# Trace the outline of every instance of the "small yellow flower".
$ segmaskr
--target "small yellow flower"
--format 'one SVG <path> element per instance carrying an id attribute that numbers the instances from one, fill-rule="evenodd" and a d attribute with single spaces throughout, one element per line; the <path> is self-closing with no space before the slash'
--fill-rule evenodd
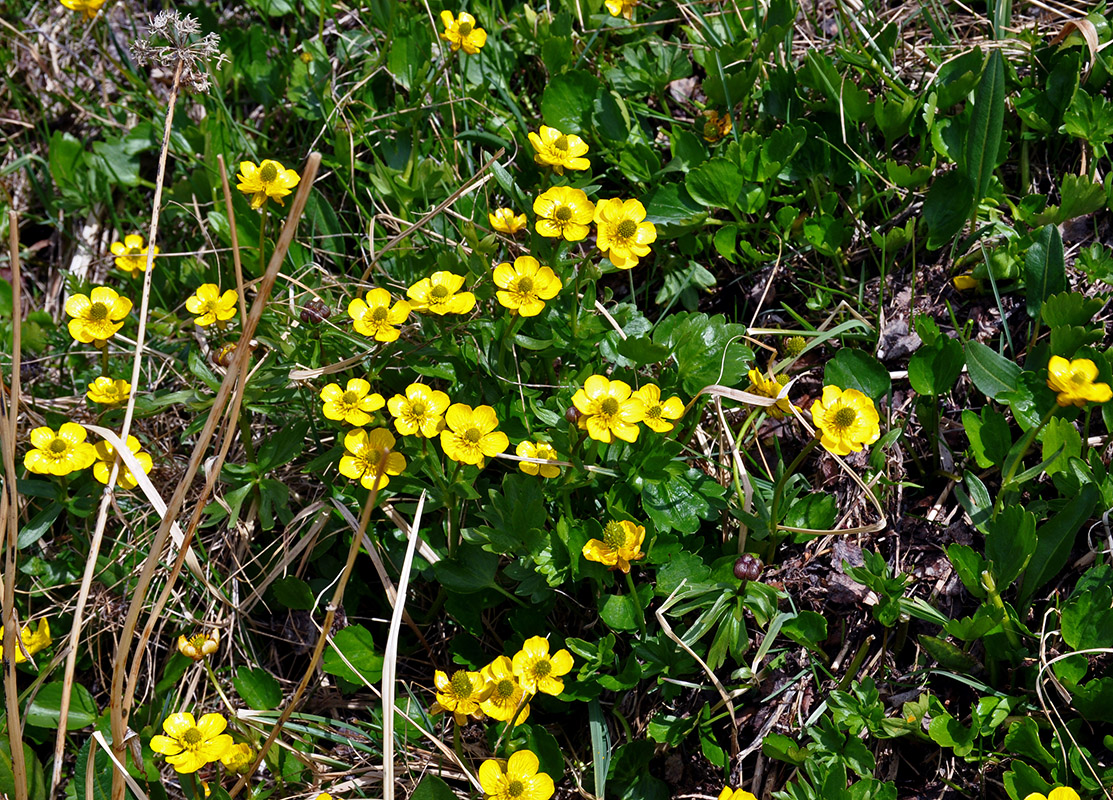
<path id="1" fill-rule="evenodd" d="M 527 226 L 527 219 L 525 213 L 517 215 L 512 209 L 504 207 L 488 214 L 488 220 L 493 230 L 509 235 L 514 235 Z"/>
<path id="2" fill-rule="evenodd" d="M 227 321 L 236 316 L 238 295 L 236 291 L 232 289 L 226 290 L 222 295 L 217 284 L 205 283 L 198 287 L 195 294 L 189 297 L 185 304 L 188 311 L 195 315 L 195 323 L 200 326 L 208 326 L 216 323 L 219 328 L 223 329 L 226 325 Z"/>
<path id="3" fill-rule="evenodd" d="M 527 255 L 516 258 L 513 264 L 503 263 L 495 267 L 493 275 L 494 282 L 500 289 L 495 293 L 499 303 L 511 311 L 524 317 L 537 316 L 545 307 L 544 300 L 550 300 L 558 294 L 563 285 L 550 267 L 540 265 L 536 258 Z"/>
<path id="4" fill-rule="evenodd" d="M 385 401 L 381 394 L 370 392 L 370 385 L 365 379 L 353 378 L 348 381 L 344 390 L 336 383 L 329 384 L 320 391 L 320 398 L 324 401 L 323 410 L 324 416 L 330 420 L 341 421 L 356 427 L 366 425 L 371 419 L 370 413 L 384 407 Z"/>
<path id="5" fill-rule="evenodd" d="M 1058 356 L 1052 356 L 1049 362 L 1047 386 L 1058 393 L 1057 402 L 1059 406 L 1075 405 L 1082 408 L 1087 402 L 1104 403 L 1113 398 L 1113 391 L 1108 384 L 1093 382 L 1098 375 L 1098 368 L 1091 359 L 1075 359 L 1070 361 Z"/>
<path id="6" fill-rule="evenodd" d="M 509 444 L 509 440 L 505 433 L 496 430 L 499 423 L 494 409 L 486 405 L 480 405 L 473 409 L 468 404 L 456 403 L 448 408 L 445 416 L 446 428 L 440 432 L 441 446 L 447 456 L 454 461 L 484 467 L 484 457 L 493 457 L 505 451 Z"/>
<path id="7" fill-rule="evenodd" d="M 633 9 L 639 4 L 640 0 L 605 0 L 605 5 L 609 13 L 614 17 L 621 16 L 628 20 L 632 19 Z"/>
<path id="8" fill-rule="evenodd" d="M 678 420 L 683 415 L 684 405 L 678 397 L 674 396 L 662 402 L 660 388 L 653 384 L 647 384 L 640 389 L 632 393 L 632 397 L 639 399 L 644 403 L 644 417 L 641 421 L 652 430 L 658 433 L 664 433 L 670 431 L 675 427 L 670 420 Z"/>
<path id="9" fill-rule="evenodd" d="M 407 387 L 405 395 L 396 394 L 387 403 L 388 410 L 394 418 L 395 429 L 402 435 L 419 435 L 429 439 L 437 436 L 444 428 L 443 416 L 450 404 L 449 395 L 415 382 Z"/>
<path id="10" fill-rule="evenodd" d="M 732 790 L 729 786 L 725 786 L 716 800 L 758 800 L 753 794 L 742 789 Z"/>
<path id="11" fill-rule="evenodd" d="M 406 468 L 407 462 L 403 454 L 393 451 L 397 440 L 386 428 L 376 428 L 369 431 L 359 428 L 348 432 L 344 440 L 346 453 L 341 459 L 339 466 L 340 473 L 353 480 L 359 480 L 364 488 L 371 489 L 376 487 L 380 490 L 389 484 L 389 476 L 398 475 Z M 386 454 L 385 462 L 380 466 L 384 453 Z"/>
<path id="12" fill-rule="evenodd" d="M 380 288 L 373 288 L 366 294 L 366 301 L 356 298 L 349 303 L 347 312 L 354 322 L 353 326 L 356 332 L 382 342 L 390 342 L 398 339 L 401 333 L 396 326 L 401 325 L 409 316 L 411 308 L 407 301 L 401 300 L 391 305 L 392 298 L 387 290 Z"/>
<path id="13" fill-rule="evenodd" d="M 200 661 L 219 650 L 219 631 L 215 629 L 209 633 L 203 632 L 197 633 L 187 638 L 185 635 L 180 635 L 177 643 L 177 647 L 180 654 L 195 661 Z"/>
<path id="14" fill-rule="evenodd" d="M 116 455 L 113 446 L 106 441 L 100 441 L 95 446 L 97 460 L 93 467 L 95 479 L 103 484 L 107 484 Z M 141 444 L 135 436 L 129 435 L 127 441 L 128 447 L 143 468 L 145 474 L 149 474 L 153 466 L 152 457 L 147 453 L 141 451 Z M 134 489 L 138 483 L 129 467 L 121 459 L 121 464 L 117 478 L 117 485 L 124 490 Z"/>
<path id="15" fill-rule="evenodd" d="M 146 270 L 146 266 L 148 250 L 141 235 L 131 234 L 125 237 L 123 242 L 118 241 L 111 244 L 110 251 L 116 256 L 114 260 L 117 268 L 133 277 Z M 156 255 L 160 252 L 158 246 L 152 246 L 149 250 Z"/>
<path id="16" fill-rule="evenodd" d="M 191 713 L 183 712 L 170 715 L 163 721 L 163 729 L 166 735 L 155 735 L 150 742 L 151 750 L 166 756 L 166 761 L 180 774 L 195 772 L 206 764 L 220 760 L 233 745 L 231 736 L 224 733 L 227 723 L 222 715 L 214 713 L 205 715 L 196 721 Z"/>
<path id="17" fill-rule="evenodd" d="M 1047 796 L 1039 793 L 1031 793 L 1024 798 L 1024 800 L 1080 800 L 1078 793 L 1071 787 L 1057 787 L 1051 790 Z"/>
<path id="18" fill-rule="evenodd" d="M 537 756 L 528 750 L 518 750 L 507 760 L 488 759 L 481 764 L 478 775 L 482 787 L 486 795 L 494 800 L 548 800 L 555 793 L 555 786 L 550 776 L 538 771 L 540 766 Z"/>
<path id="19" fill-rule="evenodd" d="M 505 656 L 500 656 L 482 670 L 491 688 L 489 697 L 480 703 L 481 709 L 489 718 L 509 723 L 526 693 L 515 676 L 511 659 Z M 517 716 L 517 724 L 526 721 L 530 712 L 530 707 L 527 701 L 522 707 Z"/>
<path id="20" fill-rule="evenodd" d="M 559 457 L 551 445 L 545 442 L 538 442 L 522 441 L 516 447 L 515 453 L 520 457 L 550 460 L 555 460 Z M 522 461 L 517 463 L 521 471 L 530 475 L 539 475 L 543 478 L 552 478 L 560 476 L 560 467 L 552 464 L 542 464 Z"/>
<path id="21" fill-rule="evenodd" d="M 428 278 L 420 280 L 406 291 L 410 301 L 410 306 L 413 311 L 427 311 L 436 315 L 455 314 L 466 314 L 474 308 L 476 303 L 474 293 L 459 291 L 465 282 L 465 277 L 446 271 L 438 271 Z"/>
<path id="22" fill-rule="evenodd" d="M 483 713 L 480 706 L 489 696 L 493 688 L 483 673 L 457 670 L 450 679 L 444 671 L 436 670 L 434 677 L 436 688 L 436 701 L 431 710 L 432 714 L 448 711 L 453 713 L 456 724 L 461 726 L 467 724 L 469 716 L 475 719 L 483 719 Z"/>
<path id="23" fill-rule="evenodd" d="M 538 165 L 551 166 L 556 174 L 563 175 L 564 169 L 577 170 L 586 170 L 590 168 L 590 161 L 582 156 L 588 152 L 589 147 L 579 136 L 572 134 L 564 134 L 557 129 L 541 125 L 539 133 L 529 132 L 528 138 L 535 151 L 534 160 Z"/>
<path id="24" fill-rule="evenodd" d="M 513 656 L 512 662 L 514 674 L 518 679 L 524 690 L 532 694 L 539 692 L 552 695 L 558 695 L 563 691 L 564 683 L 560 678 L 572 670 L 573 660 L 568 650 L 560 650 L 550 656 L 548 639 L 535 635 L 524 642 L 522 649 Z"/>
<path id="25" fill-rule="evenodd" d="M 582 190 L 569 187 L 552 187 L 542 194 L 534 201 L 533 208 L 538 217 L 536 224 L 536 231 L 543 236 L 553 238 L 563 238 L 568 241 L 581 241 L 591 232 L 589 226 L 593 218 L 595 207 Z"/>
<path id="26" fill-rule="evenodd" d="M 745 391 L 749 393 L 774 399 L 778 398 L 783 388 L 788 382 L 788 376 L 782 374 L 774 377 L 767 377 L 757 369 L 751 369 L 748 373 L 750 384 Z M 792 414 L 794 407 L 787 397 L 780 397 L 774 404 L 763 408 L 773 419 L 782 419 Z"/>
<path id="27" fill-rule="evenodd" d="M 245 743 L 238 743 L 232 745 L 226 753 L 221 759 L 222 765 L 230 772 L 234 774 L 245 774 L 255 758 L 255 752 L 249 744 Z"/>
<path id="28" fill-rule="evenodd" d="M 99 376 L 88 387 L 87 396 L 92 402 L 104 405 L 117 405 L 126 401 L 131 391 L 131 386 L 128 381 L 121 379 L 115 379 L 105 376 Z"/>
<path id="29" fill-rule="evenodd" d="M 83 12 L 87 19 L 93 19 L 106 0 L 60 0 L 63 6 L 71 10 Z"/>
<path id="30" fill-rule="evenodd" d="M 236 176 L 238 181 L 237 188 L 243 193 L 251 196 L 251 208 L 257 209 L 263 206 L 269 198 L 274 199 L 280 206 L 284 205 L 283 200 L 300 181 L 300 177 L 295 170 L 285 168 L 279 161 L 265 159 L 257 166 L 253 161 L 241 161 L 240 172 Z"/>
<path id="31" fill-rule="evenodd" d="M 824 386 L 822 397 L 812 404 L 810 411 L 814 423 L 821 433 L 820 443 L 833 454 L 842 456 L 859 451 L 866 445 L 874 443 L 880 436 L 879 415 L 871 399 L 856 389 L 843 389 L 833 386 Z"/>
<path id="32" fill-rule="evenodd" d="M 603 564 L 613 569 L 619 569 L 624 573 L 629 573 L 631 561 L 639 560 L 645 556 L 641 549 L 645 536 L 645 528 L 627 520 L 611 520 L 604 529 L 603 539 L 590 539 L 583 548 L 582 553 L 586 559 Z"/>
<path id="33" fill-rule="evenodd" d="M 37 629 L 33 630 L 30 624 L 26 625 L 20 632 L 20 637 L 23 645 L 22 650 L 17 642 L 15 645 L 15 654 L 14 659 L 16 664 L 27 662 L 29 656 L 33 656 L 53 643 L 47 618 L 41 618 L 38 623 Z M 4 627 L 0 625 L 0 643 L 4 636 Z"/>
<path id="34" fill-rule="evenodd" d="M 602 201 L 595 207 L 594 219 L 597 224 L 597 245 L 617 268 L 626 269 L 636 266 L 640 258 L 650 254 L 650 246 L 657 238 L 654 224 L 645 221 L 646 210 L 638 200 L 607 199 Z"/>
<path id="35" fill-rule="evenodd" d="M 636 441 L 639 431 L 637 424 L 645 419 L 645 403 L 640 397 L 632 397 L 631 387 L 623 381 L 611 381 L 602 376 L 592 375 L 585 382 L 584 388 L 577 391 L 571 400 L 581 415 L 577 423 L 580 428 L 587 431 L 591 438 L 607 443 L 612 442 L 614 437 L 630 442 Z"/>
<path id="36" fill-rule="evenodd" d="M 449 10 L 443 10 L 439 16 L 446 30 L 439 36 L 450 43 L 451 49 L 455 52 L 462 48 L 468 54 L 477 54 L 486 42 L 487 34 L 483 29 L 476 27 L 476 20 L 472 15 L 462 11 L 457 19 Z"/>
<path id="37" fill-rule="evenodd" d="M 332 796 L 328 793 L 322 792 L 316 796 L 315 800 L 333 800 Z"/>
<path id="38" fill-rule="evenodd" d="M 66 301 L 64 310 L 72 318 L 68 324 L 69 333 L 76 341 L 87 344 L 92 343 L 97 347 L 104 347 L 106 343 L 123 325 L 122 321 L 132 310 L 132 302 L 128 299 L 120 296 L 109 287 L 95 287 L 88 296 L 81 294 L 71 295 Z"/>
<path id="39" fill-rule="evenodd" d="M 25 456 L 24 465 L 31 473 L 64 476 L 92 465 L 97 455 L 95 448 L 85 441 L 87 432 L 80 424 L 68 422 L 62 424 L 57 433 L 48 426 L 36 428 L 30 432 L 30 439 L 33 447 Z"/>
<path id="40" fill-rule="evenodd" d="M 706 113 L 701 133 L 703 138 L 709 143 L 713 143 L 718 141 L 727 135 L 732 129 L 732 119 L 729 113 L 721 115 L 715 110 L 711 110 Z"/>
<path id="41" fill-rule="evenodd" d="M 960 291 L 968 291 L 980 288 L 980 281 L 971 274 L 963 274 L 952 277 L 952 282 L 955 288 Z"/>

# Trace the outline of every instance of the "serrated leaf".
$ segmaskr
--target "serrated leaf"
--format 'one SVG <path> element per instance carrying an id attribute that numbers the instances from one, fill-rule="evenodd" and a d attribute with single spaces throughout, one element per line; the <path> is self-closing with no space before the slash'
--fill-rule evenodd
<path id="1" fill-rule="evenodd" d="M 716 157 L 708 161 L 696 169 L 688 173 L 685 180 L 685 187 L 692 198 L 705 206 L 729 209 L 734 208 L 745 184 L 742 173 L 736 163 L 724 157 Z"/>

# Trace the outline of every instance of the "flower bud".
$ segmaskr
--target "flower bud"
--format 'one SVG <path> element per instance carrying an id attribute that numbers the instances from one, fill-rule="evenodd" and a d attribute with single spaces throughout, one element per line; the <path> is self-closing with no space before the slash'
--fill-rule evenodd
<path id="1" fill-rule="evenodd" d="M 319 324 L 330 317 L 332 313 L 332 309 L 319 299 L 313 298 L 303 307 L 300 313 L 300 319 L 306 323 Z"/>
<path id="2" fill-rule="evenodd" d="M 570 424 L 576 425 L 582 415 L 578 408 L 571 406 L 565 411 L 565 418 Z"/>
<path id="3" fill-rule="evenodd" d="M 760 576 L 763 565 L 761 560 L 756 556 L 747 553 L 739 557 L 736 561 L 733 570 L 735 577 L 742 581 L 743 585 L 750 580 L 757 580 Z"/>

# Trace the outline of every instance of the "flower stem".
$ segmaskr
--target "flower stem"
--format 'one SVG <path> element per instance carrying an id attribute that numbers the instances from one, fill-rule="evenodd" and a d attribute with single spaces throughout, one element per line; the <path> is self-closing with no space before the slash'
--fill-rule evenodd
<path id="1" fill-rule="evenodd" d="M 100 358 L 102 375 L 109 376 L 109 363 L 108 344 L 106 339 L 104 344 L 100 349 Z"/>
<path id="2" fill-rule="evenodd" d="M 266 231 L 268 216 L 268 207 L 265 201 L 261 209 L 260 226 L 259 255 L 259 275 L 265 274 L 266 266 L 265 251 Z"/>
<path id="3" fill-rule="evenodd" d="M 645 620 L 644 610 L 641 605 L 640 598 L 637 592 L 632 576 L 630 572 L 624 572 L 625 577 L 631 600 L 637 610 L 636 619 L 643 642 L 647 639 L 647 632 Z"/>
<path id="4" fill-rule="evenodd" d="M 524 708 L 535 694 L 528 691 L 524 691 L 522 697 L 519 701 L 511 718 L 497 740 L 492 752 L 497 756 L 505 740 L 517 725 L 518 718 Z"/>

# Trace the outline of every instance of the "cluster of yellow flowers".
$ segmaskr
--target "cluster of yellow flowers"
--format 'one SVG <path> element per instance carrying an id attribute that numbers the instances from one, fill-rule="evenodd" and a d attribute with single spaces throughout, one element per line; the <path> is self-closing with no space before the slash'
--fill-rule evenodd
<path id="1" fill-rule="evenodd" d="M 30 435 L 32 447 L 25 455 L 24 466 L 32 473 L 61 477 L 94 466 L 94 478 L 106 485 L 116 456 L 113 446 L 104 440 L 94 445 L 86 442 L 87 432 L 84 427 L 76 423 L 66 422 L 56 431 L 46 425 L 33 429 Z M 128 435 L 127 446 L 147 475 L 152 468 L 153 462 L 149 454 L 141 450 L 141 444 L 135 436 Z M 122 462 L 117 482 L 122 489 L 128 490 L 136 487 L 138 482 L 127 465 Z"/>
<path id="2" fill-rule="evenodd" d="M 653 384 L 647 384 L 634 392 L 624 381 L 611 380 L 599 375 L 592 375 L 586 379 L 584 386 L 573 395 L 572 402 L 578 413 L 577 425 L 593 439 L 609 444 L 616 437 L 628 442 L 636 442 L 640 430 L 636 424 L 640 422 L 659 434 L 670 431 L 675 427 L 672 422 L 683 416 L 684 406 L 677 396 L 662 400 L 660 388 Z"/>

